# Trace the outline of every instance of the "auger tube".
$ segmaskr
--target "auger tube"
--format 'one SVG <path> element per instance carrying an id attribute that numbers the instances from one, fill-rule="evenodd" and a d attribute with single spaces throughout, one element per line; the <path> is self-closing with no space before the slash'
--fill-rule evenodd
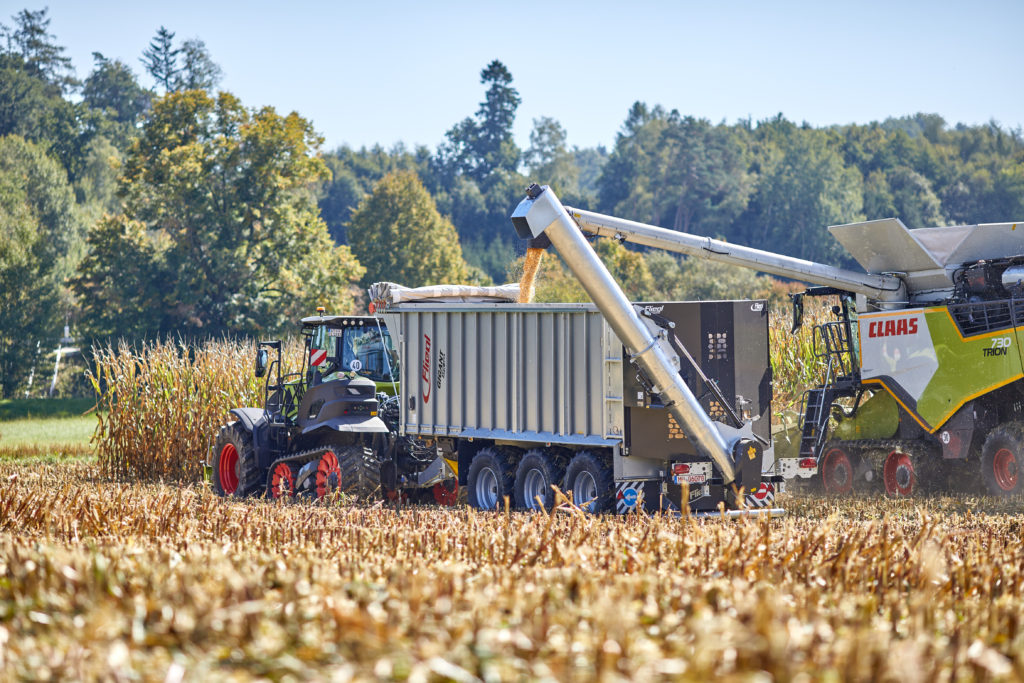
<path id="1" fill-rule="evenodd" d="M 562 207 L 581 230 L 594 235 L 619 239 L 634 243 L 725 263 L 813 284 L 829 286 L 864 295 L 870 299 L 883 302 L 905 301 L 908 295 L 904 284 L 896 275 L 862 273 L 699 236 L 680 232 L 571 207 Z"/>
<path id="2" fill-rule="evenodd" d="M 728 443 L 704 411 L 619 286 L 551 189 L 533 185 L 513 213 L 512 221 L 521 239 L 548 239 L 576 277 L 628 351 L 631 359 L 641 367 L 660 394 L 667 408 L 683 428 L 695 447 L 716 464 L 727 487 L 736 480 L 733 458 L 734 450 L 740 439 Z"/>

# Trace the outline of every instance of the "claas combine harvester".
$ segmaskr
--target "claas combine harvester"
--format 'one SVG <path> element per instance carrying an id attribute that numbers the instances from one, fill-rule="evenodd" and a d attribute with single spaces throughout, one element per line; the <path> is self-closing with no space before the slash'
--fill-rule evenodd
<path id="1" fill-rule="evenodd" d="M 567 207 L 574 222 L 585 232 L 774 274 L 815 285 L 794 297 L 794 332 L 799 328 L 805 296 L 834 296 L 839 301 L 832 309 L 836 320 L 813 327 L 816 354 L 828 366 L 825 382 L 804 394 L 799 458 L 777 460 L 784 478 L 813 477 L 831 494 L 881 487 L 890 495 L 911 495 L 922 489 L 962 489 L 980 481 L 991 495 L 1010 495 L 1022 492 L 1021 465 L 1024 461 L 1024 389 L 1021 342 L 1024 337 L 1024 223 L 1006 223 L 908 229 L 900 220 L 888 219 L 830 227 L 830 232 L 866 272 L 855 272 Z"/>

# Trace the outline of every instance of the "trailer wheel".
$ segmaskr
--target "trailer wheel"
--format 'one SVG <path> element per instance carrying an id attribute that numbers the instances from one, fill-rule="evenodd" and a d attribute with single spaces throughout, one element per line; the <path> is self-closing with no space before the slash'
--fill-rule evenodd
<path id="1" fill-rule="evenodd" d="M 270 481 L 268 487 L 268 492 L 273 499 L 288 498 L 294 497 L 295 493 L 295 488 L 296 470 L 292 465 L 287 462 L 279 462 L 273 468 L 270 475 Z"/>
<path id="2" fill-rule="evenodd" d="M 856 469 L 854 465 L 854 459 L 845 448 L 838 446 L 828 446 L 825 450 L 820 467 L 822 485 L 826 493 L 832 495 L 848 495 L 852 493 Z"/>
<path id="3" fill-rule="evenodd" d="M 913 462 L 908 454 L 899 450 L 893 450 L 886 459 L 883 468 L 883 480 L 887 495 L 895 497 L 908 497 L 913 495 L 918 487 L 918 477 Z"/>
<path id="4" fill-rule="evenodd" d="M 251 435 L 238 421 L 221 427 L 215 445 L 215 455 L 213 483 L 215 492 L 222 496 L 245 497 L 255 491 L 261 484 Z"/>
<path id="5" fill-rule="evenodd" d="M 468 499 L 469 505 L 482 510 L 493 510 L 499 507 L 505 498 L 512 498 L 513 494 L 514 477 L 511 466 L 506 459 L 490 448 L 483 448 L 472 459 L 467 476 Z"/>
<path id="6" fill-rule="evenodd" d="M 981 461 L 983 478 L 988 491 L 995 495 L 1005 496 L 1019 494 L 1024 489 L 1020 469 L 1024 461 L 1024 440 L 1020 430 L 1012 426 L 1004 425 L 993 430 L 983 444 Z"/>
<path id="7" fill-rule="evenodd" d="M 520 461 L 516 471 L 514 488 L 516 506 L 521 509 L 536 510 L 544 509 L 549 510 L 554 506 L 555 497 L 552 485 L 559 485 L 564 473 L 554 460 L 546 456 L 544 452 L 538 449 L 534 449 L 527 452 Z"/>
<path id="8" fill-rule="evenodd" d="M 565 485 L 572 493 L 573 503 L 592 513 L 602 513 L 612 508 L 614 481 L 611 468 L 605 460 L 587 450 L 577 454 L 570 463 L 565 473 Z"/>

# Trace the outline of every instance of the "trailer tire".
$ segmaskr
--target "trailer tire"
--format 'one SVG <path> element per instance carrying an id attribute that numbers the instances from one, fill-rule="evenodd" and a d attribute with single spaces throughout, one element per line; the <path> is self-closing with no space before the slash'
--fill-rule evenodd
<path id="1" fill-rule="evenodd" d="M 564 472 L 550 455 L 539 449 L 532 449 L 524 455 L 517 466 L 514 485 L 516 507 L 520 509 L 533 510 L 550 510 L 554 507 L 555 495 L 552 486 L 561 485 Z M 536 498 L 540 498 L 539 504 Z"/>
<path id="2" fill-rule="evenodd" d="M 514 489 L 514 476 L 512 468 L 507 459 L 491 448 L 485 448 L 477 452 L 472 459 L 467 476 L 468 502 L 470 506 L 483 510 L 493 510 L 499 507 L 504 499 L 513 497 Z"/>
<path id="3" fill-rule="evenodd" d="M 214 454 L 213 483 L 215 492 L 220 496 L 241 498 L 249 495 L 259 489 L 262 482 L 260 475 L 251 433 L 237 421 L 221 427 L 215 443 Z"/>
<path id="4" fill-rule="evenodd" d="M 588 451 L 582 451 L 573 458 L 565 473 L 565 485 L 572 493 L 572 502 L 590 513 L 601 513 L 611 509 L 613 501 L 614 478 L 610 465 L 606 459 Z"/>
<path id="5" fill-rule="evenodd" d="M 983 478 L 987 491 L 994 495 L 1007 496 L 1020 494 L 1024 488 L 1024 479 L 1021 475 L 1021 467 L 1024 463 L 1024 434 L 1018 425 L 1002 425 L 992 430 L 983 445 L 981 461 Z"/>

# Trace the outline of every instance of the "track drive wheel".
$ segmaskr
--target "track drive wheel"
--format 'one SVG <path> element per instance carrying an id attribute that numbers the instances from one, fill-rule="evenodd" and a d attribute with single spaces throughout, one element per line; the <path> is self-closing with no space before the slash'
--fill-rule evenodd
<path id="1" fill-rule="evenodd" d="M 268 493 L 271 498 L 276 499 L 288 499 L 294 497 L 295 493 L 295 482 L 297 473 L 297 469 L 291 464 L 287 462 L 279 462 L 271 468 L 270 479 L 268 485 Z"/>
<path id="2" fill-rule="evenodd" d="M 894 497 L 910 497 L 919 491 L 918 474 L 910 455 L 902 450 L 894 450 L 887 456 L 883 466 L 883 481 L 887 495 Z"/>
<path id="3" fill-rule="evenodd" d="M 491 448 L 484 448 L 474 455 L 467 474 L 468 502 L 470 506 L 483 510 L 493 510 L 502 507 L 505 498 L 513 498 L 514 474 L 508 459 Z"/>
<path id="4" fill-rule="evenodd" d="M 1024 463 L 1024 432 L 1019 425 L 1001 425 L 991 431 L 983 444 L 981 462 L 983 479 L 987 490 L 993 495 L 1006 496 L 1020 494 L 1024 488 L 1024 478 L 1020 469 Z"/>
<path id="5" fill-rule="evenodd" d="M 366 499 L 380 489 L 380 466 L 368 461 L 361 446 L 329 443 L 323 443 L 323 447 L 328 449 L 321 457 L 316 476 L 316 485 L 317 497 L 321 498 L 336 491 Z"/>
<path id="6" fill-rule="evenodd" d="M 827 444 L 820 462 L 820 474 L 823 488 L 828 495 L 848 495 L 852 493 L 858 458 L 843 447 L 835 444 Z"/>
<path id="7" fill-rule="evenodd" d="M 566 470 L 565 485 L 572 493 L 573 503 L 592 513 L 600 513 L 612 509 L 613 501 L 614 478 L 610 464 L 607 459 L 588 451 L 582 451 L 573 458 Z"/>
<path id="8" fill-rule="evenodd" d="M 554 507 L 555 495 L 552 486 L 561 485 L 565 470 L 561 469 L 550 454 L 538 449 L 534 449 L 527 452 L 520 461 L 517 467 L 514 484 L 515 502 L 516 507 L 521 509 L 536 510 L 544 509 L 550 510 Z"/>
<path id="9" fill-rule="evenodd" d="M 214 448 L 213 486 L 216 493 L 221 496 L 246 497 L 262 486 L 251 435 L 238 421 L 221 427 Z"/>

